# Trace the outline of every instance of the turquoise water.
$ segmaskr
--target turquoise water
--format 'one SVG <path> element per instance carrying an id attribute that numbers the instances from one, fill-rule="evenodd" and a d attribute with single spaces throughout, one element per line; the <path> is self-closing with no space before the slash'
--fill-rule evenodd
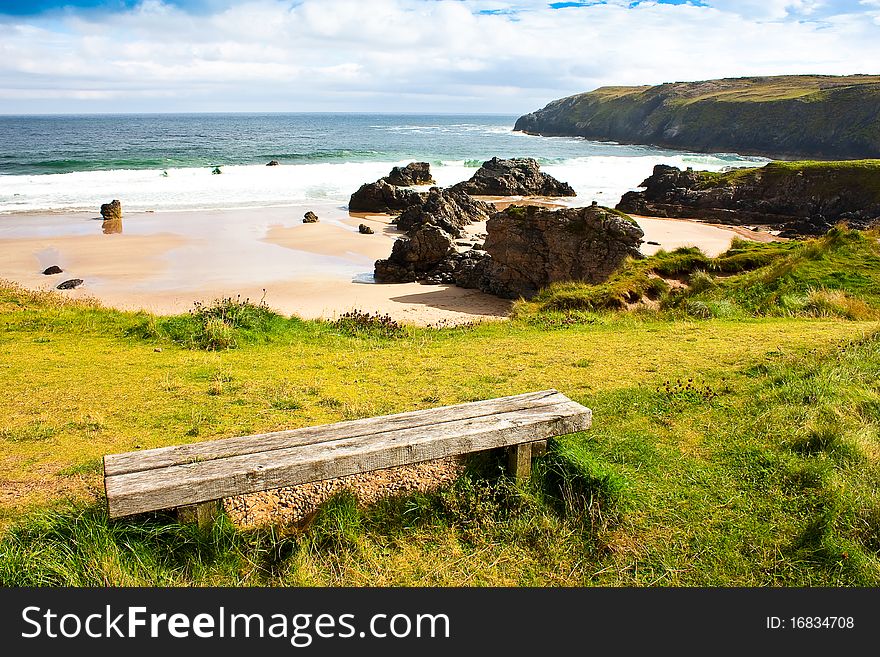
<path id="1" fill-rule="evenodd" d="M 761 159 L 726 154 L 712 155 L 683 153 L 644 147 L 592 142 L 580 139 L 535 137 L 512 132 L 515 115 L 280 114 L 173 114 L 163 115 L 0 116 L 0 213 L 91 209 L 110 198 L 120 198 L 128 209 L 161 210 L 285 205 L 313 201 L 343 203 L 360 184 L 386 174 L 391 166 L 414 160 L 430 161 L 439 184 L 450 184 L 471 176 L 472 170 L 489 157 L 534 157 L 550 173 L 569 181 L 579 193 L 578 202 L 598 198 L 602 201 L 637 186 L 657 162 L 712 169 L 753 164 Z M 273 158 L 284 166 L 266 169 L 264 165 Z M 225 175 L 211 177 L 210 170 L 217 165 Z"/>

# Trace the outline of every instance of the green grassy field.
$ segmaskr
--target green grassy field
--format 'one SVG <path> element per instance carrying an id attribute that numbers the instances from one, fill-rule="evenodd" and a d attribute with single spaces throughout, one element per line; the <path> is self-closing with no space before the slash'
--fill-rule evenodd
<path id="1" fill-rule="evenodd" d="M 656 289 L 657 306 L 625 313 L 581 300 L 603 297 L 596 286 L 568 286 L 565 293 L 582 301 L 561 303 L 560 287 L 519 308 L 511 321 L 447 329 L 421 329 L 356 318 L 339 323 L 299 321 L 233 301 L 173 319 L 125 313 L 0 286 L 0 377 L 7 402 L 0 407 L 0 583 L 7 585 L 128 585 L 145 584 L 290 585 L 877 585 L 880 580 L 880 324 L 877 320 L 876 235 L 845 232 L 808 243 L 742 247 L 710 262 L 686 250 L 631 264 L 611 286 L 662 274 L 695 282 L 689 290 Z M 100 461 L 102 454 L 351 419 L 524 392 L 553 387 L 594 410 L 594 429 L 555 441 L 527 484 L 513 485 L 494 456 L 476 457 L 458 482 L 434 494 L 409 495 L 360 509 L 347 494 L 327 502 L 307 529 L 277 526 L 245 531 L 222 521 L 209 533 L 177 525 L 163 513 L 110 523 L 103 509 Z"/>

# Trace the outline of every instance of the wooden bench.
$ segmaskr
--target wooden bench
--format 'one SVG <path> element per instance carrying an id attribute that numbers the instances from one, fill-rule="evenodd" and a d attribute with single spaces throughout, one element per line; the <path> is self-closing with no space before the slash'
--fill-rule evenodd
<path id="1" fill-rule="evenodd" d="M 534 446 L 537 450 L 549 438 L 585 430 L 591 426 L 591 411 L 553 389 L 521 395 L 291 430 L 104 456 L 105 488 L 110 518 L 166 509 L 177 509 L 180 519 L 205 524 L 212 518 L 222 498 L 491 449 L 508 448 L 511 470 L 518 479 L 529 476 Z"/>

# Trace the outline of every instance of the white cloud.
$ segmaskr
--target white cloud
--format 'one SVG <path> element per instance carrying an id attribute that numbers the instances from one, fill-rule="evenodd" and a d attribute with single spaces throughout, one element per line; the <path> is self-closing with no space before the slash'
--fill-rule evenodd
<path id="1" fill-rule="evenodd" d="M 880 72 L 880 29 L 871 19 L 879 2 L 872 0 L 838 13 L 827 3 L 806 0 L 710 1 L 708 6 L 644 3 L 632 8 L 624 0 L 553 11 L 545 2 L 476 0 L 379 0 L 367 3 L 350 0 L 306 0 L 300 3 L 260 0 L 223 6 L 207 14 L 193 15 L 156 0 L 147 0 L 128 12 L 103 15 L 87 13 L 51 18 L 10 21 L 0 33 L 0 111 L 273 110 L 499 111 L 520 112 L 540 107 L 553 98 L 607 84 L 640 84 L 730 76 L 805 73 Z M 808 18 L 821 9 L 821 21 Z"/>

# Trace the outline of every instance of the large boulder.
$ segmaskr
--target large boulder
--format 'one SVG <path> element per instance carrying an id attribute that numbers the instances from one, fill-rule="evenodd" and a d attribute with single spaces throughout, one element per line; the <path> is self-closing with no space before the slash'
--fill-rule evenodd
<path id="1" fill-rule="evenodd" d="M 377 282 L 410 282 L 422 279 L 442 261 L 450 252 L 454 251 L 454 243 L 452 237 L 440 227 L 430 225 L 422 227 L 411 236 L 397 239 L 392 248 L 392 253 L 388 259 L 375 261 L 374 277 Z"/>
<path id="2" fill-rule="evenodd" d="M 433 187 L 421 201 L 407 207 L 396 220 L 397 227 L 410 235 L 425 225 L 438 226 L 454 237 L 460 236 L 463 227 L 475 222 L 486 221 L 496 209 L 492 205 L 475 199 L 463 192 Z"/>
<path id="3" fill-rule="evenodd" d="M 487 223 L 488 236 L 483 247 L 492 258 L 479 274 L 479 287 L 489 293 L 508 298 L 531 298 L 543 287 L 557 281 L 578 280 L 594 284 L 604 281 L 621 266 L 627 257 L 642 258 L 639 248 L 645 233 L 629 217 L 613 210 L 594 205 L 589 207 L 552 210 L 534 206 L 512 206 L 494 215 Z"/>
<path id="4" fill-rule="evenodd" d="M 122 218 L 122 208 L 120 200 L 113 200 L 109 203 L 102 204 L 100 208 L 100 213 L 105 221 L 120 221 Z"/>
<path id="5" fill-rule="evenodd" d="M 484 163 L 470 179 L 452 186 L 451 189 L 474 195 L 503 196 L 535 196 L 554 197 L 575 196 L 576 192 L 570 185 L 540 171 L 538 163 L 532 158 L 501 159 L 494 157 Z"/>
<path id="6" fill-rule="evenodd" d="M 384 181 L 392 185 L 397 186 L 431 185 L 436 183 L 431 175 L 429 162 L 413 162 L 403 167 L 393 167 L 389 175 L 383 178 Z"/>
<path id="7" fill-rule="evenodd" d="M 351 195 L 348 208 L 352 212 L 370 212 L 396 214 L 404 210 L 409 206 L 421 201 L 422 197 L 418 192 L 394 186 L 381 179 L 379 181 L 362 185 L 356 192 Z"/>

